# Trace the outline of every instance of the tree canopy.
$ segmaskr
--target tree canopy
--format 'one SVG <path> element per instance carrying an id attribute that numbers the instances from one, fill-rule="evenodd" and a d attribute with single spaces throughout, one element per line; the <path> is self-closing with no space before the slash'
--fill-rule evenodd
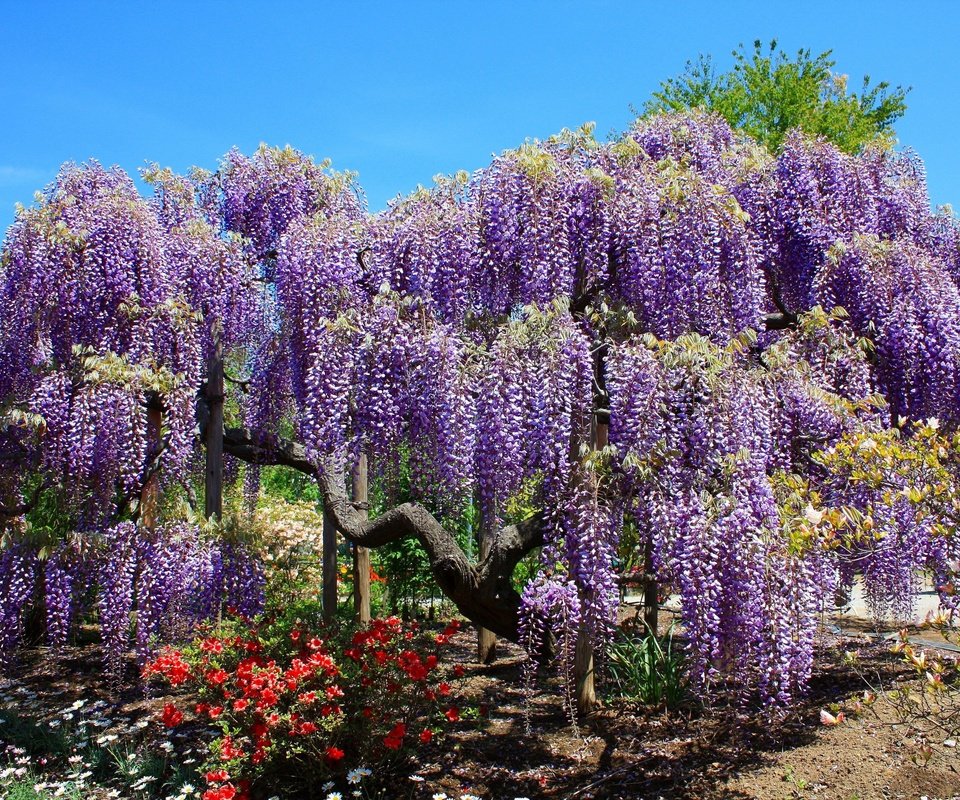
<path id="1" fill-rule="evenodd" d="M 905 114 L 907 89 L 884 82 L 871 86 L 870 76 L 865 76 L 859 93 L 850 91 L 847 76 L 833 72 L 836 64 L 829 50 L 812 57 L 810 49 L 800 49 L 792 60 L 772 40 L 767 51 L 757 39 L 751 54 L 742 46 L 733 52 L 734 66 L 727 72 L 717 74 L 711 56 L 703 55 L 688 63 L 682 75 L 665 80 L 644 107 L 646 113 L 700 109 L 719 114 L 733 127 L 743 130 L 775 152 L 781 148 L 789 131 L 799 129 L 812 136 L 823 136 L 844 152 L 853 154 L 872 142 L 893 143 L 894 123 Z"/>
<path id="2" fill-rule="evenodd" d="M 715 114 L 651 114 L 614 142 L 599 144 L 588 127 L 505 152 L 472 176 L 459 173 L 368 215 L 355 179 L 288 148 L 228 153 L 216 174 L 149 171 L 155 195 L 142 199 L 126 174 L 94 163 L 66 166 L 35 207 L 22 211 L 3 244 L 0 346 L 2 491 L 9 539 L 0 603 L 12 639 L 37 584 L 31 496 L 55 497 L 69 513 L 69 533 L 46 530 L 65 568 L 96 569 L 120 615 L 157 594 L 134 586 L 141 539 L 176 550 L 190 536 L 136 532 L 145 489 L 156 474 L 171 494 L 188 481 L 215 420 L 208 367 L 223 347 L 235 409 L 224 430 L 225 452 L 249 464 L 248 485 L 254 487 L 257 464 L 284 464 L 315 477 L 329 519 L 349 542 L 374 547 L 409 536 L 424 545 L 439 585 L 468 618 L 535 651 L 549 642 L 568 660 L 580 635 L 603 641 L 616 621 L 618 548 L 629 524 L 663 587 L 680 594 L 692 679 L 704 689 L 728 683 L 772 703 L 790 703 L 809 677 L 817 615 L 835 588 L 863 572 L 876 606 L 909 604 L 919 570 L 932 569 L 948 603 L 959 545 L 951 519 L 954 431 L 960 415 L 960 228 L 953 217 L 930 213 L 922 165 L 915 156 L 869 147 L 855 154 L 793 130 L 774 153 Z M 942 492 L 936 500 L 881 458 L 933 417 L 926 430 Z M 403 481 L 412 497 L 371 518 L 348 496 L 346 476 L 361 454 L 370 457 L 372 478 L 389 499 Z M 475 497 L 481 512 L 482 559 L 470 560 L 445 523 Z M 518 593 L 510 578 L 521 556 L 539 549 L 539 573 Z M 225 585 L 206 566 L 163 585 Z M 509 520 L 506 509 L 521 492 L 537 510 L 528 520 Z M 105 560 L 91 562 L 79 542 L 101 542 Z M 163 414 L 159 431 L 148 424 L 151 406 Z M 227 584 L 251 585 L 250 569 Z"/>

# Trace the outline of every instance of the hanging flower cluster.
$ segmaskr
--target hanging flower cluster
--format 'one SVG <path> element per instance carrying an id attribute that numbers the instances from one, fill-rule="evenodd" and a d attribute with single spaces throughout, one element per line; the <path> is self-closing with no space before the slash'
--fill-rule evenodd
<path id="1" fill-rule="evenodd" d="M 262 611 L 264 600 L 264 577 L 259 561 L 247 547 L 204 537 L 195 525 L 173 522 L 148 531 L 128 522 L 107 529 L 97 538 L 62 543 L 42 560 L 37 548 L 21 543 L 0 552 L 0 640 L 4 641 L 3 662 L 12 663 L 22 634 L 25 611 L 40 603 L 45 611 L 47 642 L 56 650 L 67 644 L 75 624 L 85 615 L 94 613 L 98 616 L 107 673 L 121 680 L 127 654 L 133 644 L 141 662 L 149 657 L 161 643 L 188 639 L 199 623 L 216 618 L 225 608 L 250 619 Z"/>
<path id="2" fill-rule="evenodd" d="M 244 370 L 243 414 L 248 428 L 267 441 L 289 420 L 312 460 L 371 453 L 372 477 L 390 492 L 400 486 L 435 511 L 455 513 L 471 495 L 479 499 L 483 536 L 496 531 L 518 491 L 531 493 L 546 525 L 540 573 L 524 595 L 522 618 L 531 647 L 543 639 L 541 626 L 564 616 L 602 639 L 616 616 L 614 556 L 625 516 L 650 538 L 652 568 L 682 594 L 695 679 L 711 686 L 730 679 L 773 702 L 787 702 L 802 689 L 810 665 L 812 613 L 824 585 L 851 577 L 830 549 L 797 536 L 804 523 L 784 512 L 784 497 L 830 490 L 819 452 L 856 433 L 935 416 L 951 431 L 960 418 L 959 223 L 946 211 L 930 214 L 922 164 L 914 155 L 872 149 L 853 156 L 794 132 L 773 155 L 714 116 L 695 114 L 649 116 L 615 142 L 598 143 L 589 127 L 505 152 L 473 175 L 457 174 L 369 216 L 353 179 L 288 148 L 228 153 L 217 174 L 185 179 L 154 169 L 155 198 L 141 201 L 126 175 L 94 165 L 66 168 L 38 207 L 21 213 L 3 247 L 0 397 L 4 399 L 0 447 L 21 450 L 76 506 L 77 528 L 104 533 L 120 501 L 136 494 L 158 458 L 164 475 L 185 476 L 192 456 L 193 403 L 216 330 Z M 905 506 L 874 515 L 884 544 L 864 567 L 878 603 L 924 559 L 936 529 Z M 130 603 L 124 547 L 118 542 L 118 569 L 110 578 L 118 609 Z M 164 410 L 164 433 L 151 439 L 147 407 L 158 399 Z M 59 559 L 47 566 L 54 595 L 70 593 Z M 3 492 L 23 496 L 20 475 L 2 466 Z M 836 503 L 873 507 L 861 488 Z M 165 577 L 151 583 L 162 607 Z M 600 450 L 608 418 L 611 449 Z"/>

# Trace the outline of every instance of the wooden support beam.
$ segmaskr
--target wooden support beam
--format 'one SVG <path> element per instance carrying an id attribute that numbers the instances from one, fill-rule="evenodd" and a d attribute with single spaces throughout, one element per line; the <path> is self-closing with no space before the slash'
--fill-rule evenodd
<path id="1" fill-rule="evenodd" d="M 593 648 L 585 630 L 581 630 L 577 642 L 574 669 L 576 688 L 577 707 L 580 714 L 589 714 L 597 707 Z M 602 450 L 607 444 L 609 427 L 606 421 L 601 422 L 595 413 L 591 418 L 590 445 L 592 451 Z M 593 482 L 592 491 L 598 492 L 596 472 L 591 470 L 588 477 Z"/>
<path id="2" fill-rule="evenodd" d="M 223 512 L 223 464 L 224 442 L 224 372 L 222 343 L 218 323 L 212 326 L 213 345 L 208 360 L 208 370 L 205 391 L 209 415 L 205 432 L 206 446 L 205 490 L 205 515 L 208 519 L 212 517 L 222 520 Z"/>
<path id="3" fill-rule="evenodd" d="M 153 529 L 157 522 L 159 502 L 159 476 L 156 470 L 151 470 L 148 475 L 141 489 L 139 508 L 139 521 L 146 529 Z M 150 403 L 147 410 L 147 437 L 151 451 L 159 451 L 161 445 L 162 411 L 158 404 Z"/>
<path id="4" fill-rule="evenodd" d="M 353 548 L 354 566 L 354 605 L 358 623 L 363 627 L 371 621 L 371 606 L 370 583 L 371 560 L 369 548 L 354 543 Z M 368 503 L 368 467 L 366 454 L 360 454 L 352 473 L 352 495 L 355 506 L 365 514 Z"/>
<path id="5" fill-rule="evenodd" d="M 337 535 L 336 524 L 333 518 L 327 510 L 325 505 L 323 520 L 322 543 L 322 614 L 324 622 L 331 622 L 335 618 L 338 600 L 337 585 L 338 572 L 337 551 Z"/>
<path id="6" fill-rule="evenodd" d="M 488 665 L 495 661 L 497 653 L 497 638 L 493 632 L 483 627 L 478 627 L 478 663 Z M 480 528 L 479 547 L 479 561 L 483 562 L 490 554 L 493 547 L 494 532 L 490 530 L 488 524 L 482 523 Z"/>

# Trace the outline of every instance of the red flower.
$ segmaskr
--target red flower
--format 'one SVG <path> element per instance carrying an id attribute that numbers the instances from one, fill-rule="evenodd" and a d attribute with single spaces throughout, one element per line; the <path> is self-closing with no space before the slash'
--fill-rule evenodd
<path id="1" fill-rule="evenodd" d="M 208 783 L 221 783 L 229 780 L 229 773 L 225 770 L 224 769 L 208 772 L 205 777 Z"/>
<path id="2" fill-rule="evenodd" d="M 441 682 L 437 687 L 437 692 L 442 696 L 447 696 L 450 692 L 450 685 L 445 682 Z"/>
<path id="3" fill-rule="evenodd" d="M 213 706 L 209 708 L 209 715 L 211 719 L 216 719 L 222 714 L 223 710 L 223 706 Z"/>
<path id="4" fill-rule="evenodd" d="M 164 705 L 162 713 L 162 722 L 165 727 L 169 728 L 173 728 L 179 725 L 183 720 L 183 713 L 172 704 L 168 703 Z"/>
<path id="5" fill-rule="evenodd" d="M 318 729 L 316 724 L 307 720 L 300 725 L 299 732 L 304 735 L 308 735 L 315 732 Z"/>
<path id="6" fill-rule="evenodd" d="M 208 683 L 215 686 L 224 684 L 228 677 L 228 673 L 222 669 L 214 669 L 216 670 L 211 670 L 206 673 L 205 678 Z"/>
<path id="7" fill-rule="evenodd" d="M 461 664 L 456 664 L 453 669 L 454 675 L 458 678 L 463 677 L 465 670 Z"/>
<path id="8" fill-rule="evenodd" d="M 342 759 L 345 754 L 343 750 L 334 746 L 330 746 L 325 753 L 325 757 L 328 763 L 334 764 Z"/>
<path id="9" fill-rule="evenodd" d="M 226 735 L 221 744 L 221 759 L 224 761 L 229 761 L 243 757 L 244 753 L 243 748 L 234 745 L 232 737 Z"/>
<path id="10" fill-rule="evenodd" d="M 453 723 L 459 721 L 459 711 L 457 706 L 452 706 L 444 713 L 449 722 Z"/>
<path id="11" fill-rule="evenodd" d="M 240 712 L 244 711 L 249 704 L 249 701 L 241 698 L 237 700 L 233 703 L 233 707 L 234 711 Z"/>
<path id="12" fill-rule="evenodd" d="M 270 707 L 274 705 L 278 702 L 279 698 L 275 691 L 267 687 L 261 694 L 261 698 L 257 705 L 257 707 L 261 709 Z"/>
<path id="13" fill-rule="evenodd" d="M 418 681 L 424 680 L 428 674 L 428 668 L 422 664 L 415 664 L 408 667 L 407 674 L 411 680 Z"/>
<path id="14" fill-rule="evenodd" d="M 162 675 L 174 686 L 184 683 L 190 678 L 190 668 L 178 650 L 170 650 L 165 652 L 152 662 L 144 666 L 143 673 L 146 678 L 156 674 Z"/>
<path id="15" fill-rule="evenodd" d="M 424 729 L 420 734 L 419 738 L 421 743 L 427 744 L 432 740 L 433 734 L 430 729 Z"/>
<path id="16" fill-rule="evenodd" d="M 206 790 L 203 796 L 203 800 L 236 800 L 238 796 L 236 788 L 229 784 L 227 784 L 216 789 Z"/>
<path id="17" fill-rule="evenodd" d="M 221 640 L 214 638 L 209 638 L 202 640 L 200 647 L 201 651 L 218 654 L 222 652 L 224 648 Z"/>
<path id="18" fill-rule="evenodd" d="M 384 744 L 388 749 L 397 750 L 401 747 L 406 730 L 406 726 L 402 723 L 398 723 L 388 734 L 384 739 Z"/>

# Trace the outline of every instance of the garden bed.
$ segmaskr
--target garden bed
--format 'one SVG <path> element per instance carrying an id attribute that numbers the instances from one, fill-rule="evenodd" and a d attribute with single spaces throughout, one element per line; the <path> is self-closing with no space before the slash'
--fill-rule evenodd
<path id="1" fill-rule="evenodd" d="M 908 675 L 886 646 L 865 637 L 822 638 L 809 695 L 786 716 L 777 719 L 721 705 L 708 708 L 693 704 L 669 711 L 610 700 L 577 731 L 570 726 L 556 690 L 540 692 L 525 706 L 519 671 L 522 658 L 518 649 L 502 642 L 497 663 L 484 667 L 472 663 L 476 635 L 469 629 L 455 635 L 452 656 L 467 665 L 460 701 L 462 716 L 441 743 L 420 748 L 406 775 L 392 778 L 379 796 L 389 798 L 476 797 L 489 798 L 731 798 L 946 798 L 960 795 L 960 762 L 956 748 L 936 741 L 926 765 L 909 727 L 898 723 L 893 705 L 883 699 L 855 714 L 856 698 L 865 690 L 864 676 L 892 687 Z M 58 663 L 38 651 L 26 652 L 17 678 L 0 684 L 3 723 L 0 734 L 7 748 L 1 785 L 11 800 L 39 797 L 112 798 L 198 798 L 204 783 L 198 771 L 210 731 L 194 724 L 169 734 L 158 721 L 165 698 L 130 689 L 116 695 L 104 684 L 96 646 L 70 649 Z M 821 725 L 820 710 L 843 707 L 848 718 L 836 726 Z M 844 651 L 861 652 L 857 670 L 841 662 Z"/>

